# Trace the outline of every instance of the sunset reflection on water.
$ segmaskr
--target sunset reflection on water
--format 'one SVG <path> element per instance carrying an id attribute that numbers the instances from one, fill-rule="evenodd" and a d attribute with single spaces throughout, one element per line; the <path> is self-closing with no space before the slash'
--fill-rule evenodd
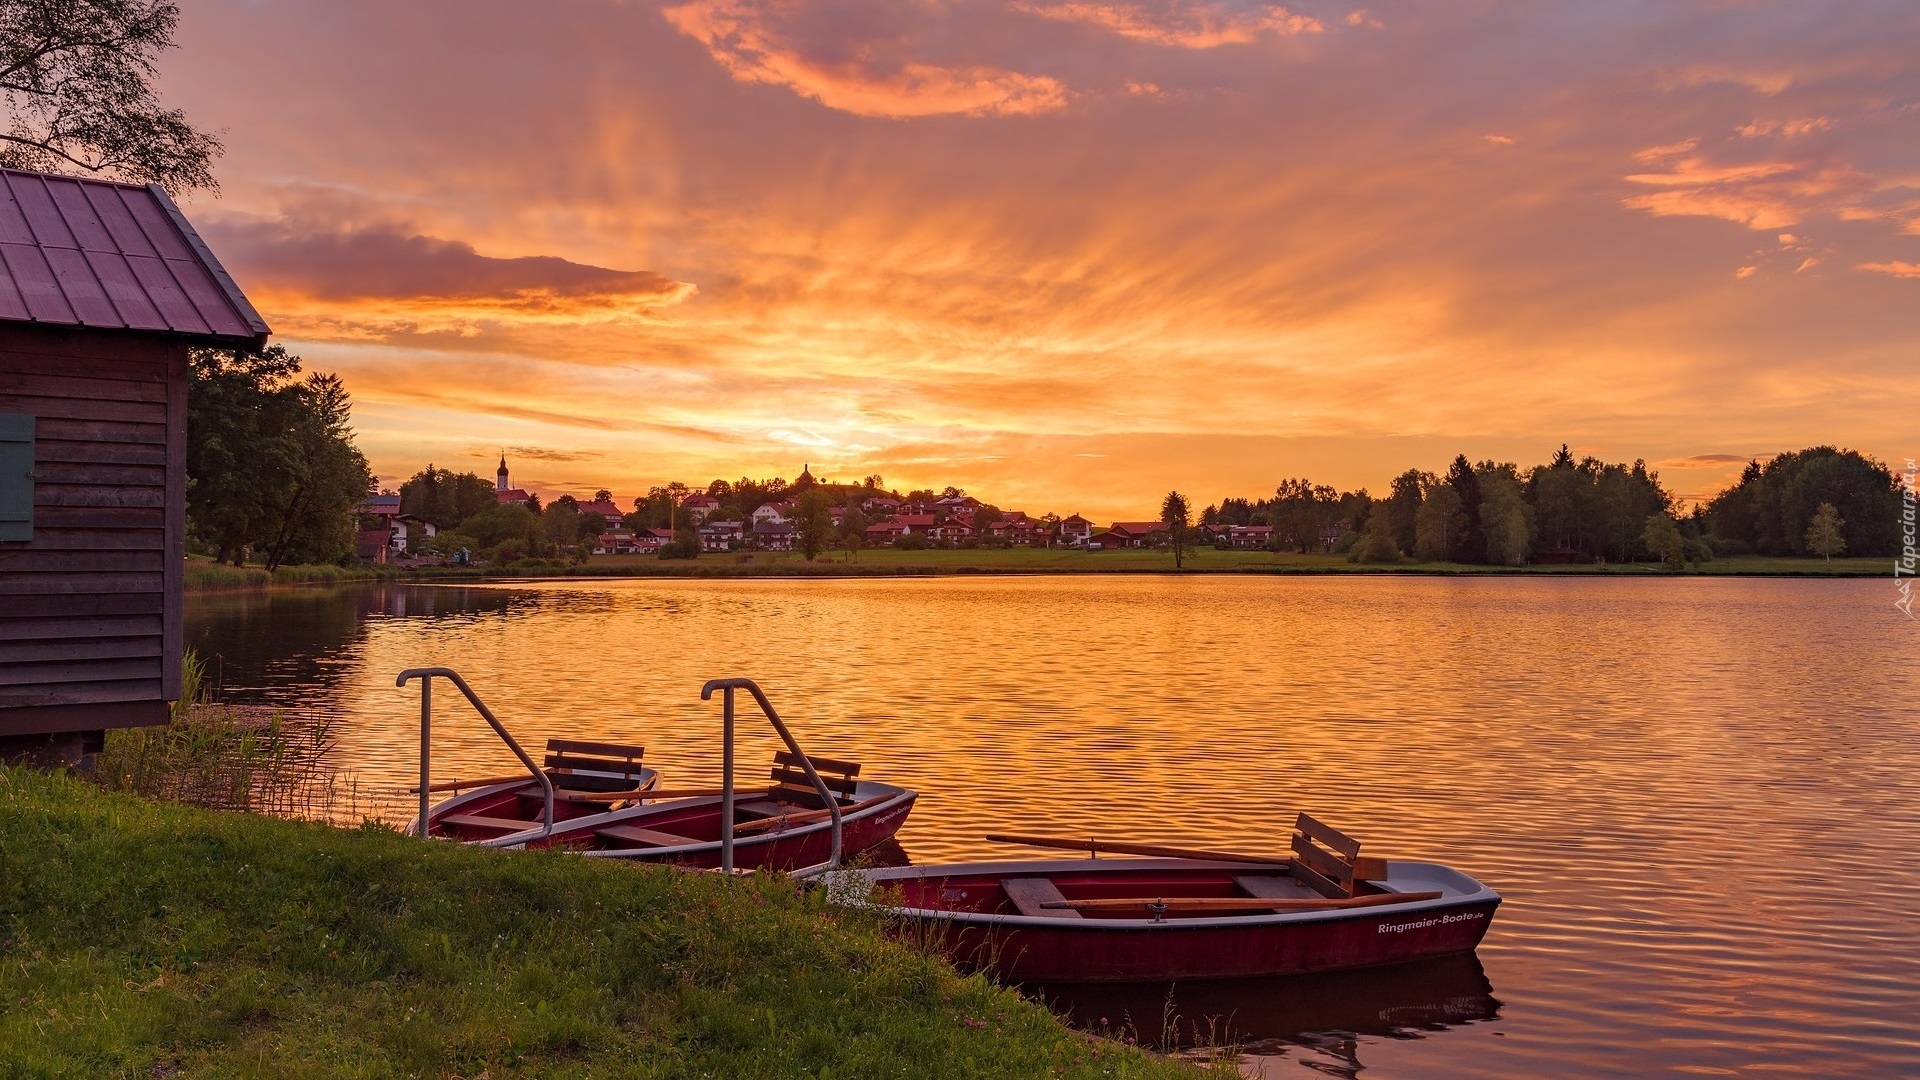
<path id="1" fill-rule="evenodd" d="M 392 685 L 405 666 L 455 667 L 529 746 L 554 734 L 643 744 L 670 785 L 718 777 L 718 706 L 697 700 L 704 679 L 738 674 L 759 680 L 810 753 L 861 760 L 863 775 L 923 792 L 899 841 L 914 862 L 1044 854 L 980 841 L 994 830 L 1273 850 L 1302 808 L 1361 838 L 1368 853 L 1435 859 L 1484 879 L 1507 898 L 1478 954 L 1490 992 L 1378 1005 L 1383 1021 L 1255 1032 L 1244 1007 L 1241 1030 L 1275 1074 L 1295 1068 L 1419 1076 L 1518 1076 L 1766 1069 L 1869 1076 L 1919 1070 L 1920 954 L 1920 744 L 1911 659 L 1919 639 L 1883 581 L 1714 579 L 1115 577 L 1067 578 L 559 582 L 495 587 L 398 587 L 196 600 L 188 630 L 233 699 L 278 702 L 339 717 L 339 762 L 398 821 L 418 762 L 418 692 Z M 464 705 L 436 694 L 435 776 L 508 771 L 511 757 Z M 743 776 L 774 753 L 765 725 L 741 724 Z M 1243 994 L 1284 1003 L 1298 986 Z M 1203 1016 L 1226 989 L 1194 997 Z"/>

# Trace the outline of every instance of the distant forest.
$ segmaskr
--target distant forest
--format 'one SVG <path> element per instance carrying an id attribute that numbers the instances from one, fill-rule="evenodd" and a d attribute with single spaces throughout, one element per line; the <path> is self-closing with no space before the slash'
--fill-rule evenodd
<path id="1" fill-rule="evenodd" d="M 1736 484 L 1684 515 L 1676 515 L 1676 500 L 1644 462 L 1606 463 L 1592 457 L 1575 459 L 1564 444 L 1549 462 L 1529 468 L 1457 456 L 1444 476 L 1412 468 L 1394 478 L 1384 499 L 1296 479 L 1283 480 L 1270 498 L 1229 498 L 1203 510 L 1202 523 L 1272 526 L 1272 547 L 1307 552 L 1336 533 L 1335 548 L 1366 562 L 1391 562 L 1405 556 L 1473 564 L 1518 565 L 1546 556 L 1562 561 L 1659 559 L 1677 563 L 1733 555 L 1889 555 L 1898 547 L 1899 482 L 1887 466 L 1858 452 L 1821 446 L 1780 454 L 1765 464 L 1750 462 Z"/>

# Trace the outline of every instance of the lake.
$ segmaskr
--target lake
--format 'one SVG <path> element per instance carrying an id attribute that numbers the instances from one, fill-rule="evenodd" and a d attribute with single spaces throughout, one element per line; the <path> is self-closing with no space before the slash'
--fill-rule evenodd
<path id="1" fill-rule="evenodd" d="M 1475 959 L 1306 979 L 1053 995 L 1083 1023 L 1158 1033 L 1169 1010 L 1191 1024 L 1216 1018 L 1267 1075 L 1520 1077 L 1660 1073 L 1920 1074 L 1920 626 L 1895 610 L 1892 580 L 1280 577 L 1207 575 L 876 580 L 568 581 L 495 586 L 383 587 L 192 598 L 187 633 L 230 700 L 284 704 L 337 719 L 338 758 L 374 811 L 403 821 L 418 760 L 418 689 L 393 686 L 405 666 L 455 667 L 526 745 L 560 734 L 641 744 L 672 785 L 718 777 L 719 705 L 697 699 L 706 678 L 756 678 L 811 754 L 861 760 L 864 775 L 923 792 L 899 842 L 915 863 L 1048 854 L 982 843 L 984 832 L 1017 831 L 1259 850 L 1282 849 L 1295 812 L 1304 809 L 1363 840 L 1366 853 L 1443 861 L 1489 882 L 1506 899 Z M 512 772 L 512 757 L 453 692 L 436 694 L 435 777 Z M 741 761 L 770 760 L 772 733 L 743 712 Z"/>

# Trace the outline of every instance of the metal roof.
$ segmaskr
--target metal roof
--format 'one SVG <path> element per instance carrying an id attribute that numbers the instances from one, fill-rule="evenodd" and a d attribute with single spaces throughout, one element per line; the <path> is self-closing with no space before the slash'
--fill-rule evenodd
<path id="1" fill-rule="evenodd" d="M 271 331 L 167 194 L 155 185 L 141 186 L 26 171 L 0 170 L 0 321 L 28 321 L 42 324 L 174 333 L 231 345 L 262 346 Z"/>

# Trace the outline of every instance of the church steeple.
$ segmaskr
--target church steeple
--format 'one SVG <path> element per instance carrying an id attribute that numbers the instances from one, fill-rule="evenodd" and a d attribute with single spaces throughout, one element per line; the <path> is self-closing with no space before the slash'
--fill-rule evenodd
<path id="1" fill-rule="evenodd" d="M 510 483 L 509 472 L 506 460 L 503 453 L 496 475 L 496 491 L 503 492 L 510 489 Z"/>
<path id="2" fill-rule="evenodd" d="M 803 463 L 803 469 L 801 475 L 795 480 L 794 487 L 805 487 L 814 485 L 817 482 L 810 472 L 808 465 Z"/>

